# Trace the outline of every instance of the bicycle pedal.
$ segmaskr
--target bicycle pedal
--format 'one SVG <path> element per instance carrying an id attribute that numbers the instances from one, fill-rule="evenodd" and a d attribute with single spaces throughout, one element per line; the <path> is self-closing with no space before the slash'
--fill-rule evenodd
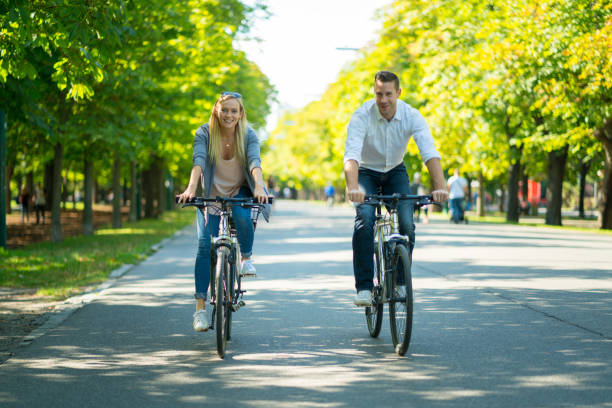
<path id="1" fill-rule="evenodd" d="M 234 312 L 238 311 L 241 307 L 245 306 L 245 302 L 241 300 L 237 304 L 233 304 L 232 307 L 233 312 Z"/>

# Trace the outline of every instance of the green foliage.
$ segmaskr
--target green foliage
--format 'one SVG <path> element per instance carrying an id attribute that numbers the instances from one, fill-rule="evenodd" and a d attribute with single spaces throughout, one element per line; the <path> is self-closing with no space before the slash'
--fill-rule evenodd
<path id="1" fill-rule="evenodd" d="M 85 154 L 96 162 L 100 184 L 107 184 L 112 152 L 119 151 L 124 162 L 137 161 L 141 169 L 148 168 L 152 157 L 160 157 L 168 166 L 178 186 L 186 184 L 191 166 L 191 146 L 195 129 L 207 121 L 212 106 L 221 91 L 231 89 L 244 94 L 250 123 L 257 128 L 263 126 L 274 94 L 273 87 L 256 65 L 249 61 L 244 53 L 233 48 L 237 36 L 247 36 L 252 15 L 266 8 L 258 3 L 252 7 L 239 0 L 120 0 L 53 2 L 42 0 L 18 0 L 0 3 L 0 104 L 8 113 L 8 133 L 9 163 L 25 163 L 16 171 L 25 173 L 39 170 L 51 157 L 52 145 L 59 141 L 64 144 L 65 167 L 81 169 Z"/>
<path id="2" fill-rule="evenodd" d="M 612 3 L 604 0 L 489 1 L 467 0 L 397 0 L 381 10 L 383 28 L 376 44 L 363 50 L 356 61 L 339 74 L 337 82 L 331 85 L 321 99 L 283 118 L 270 139 L 266 163 L 274 163 L 273 171 L 282 180 L 291 180 L 292 184 L 322 186 L 328 178 L 343 187 L 341 167 L 346 129 L 352 111 L 366 100 L 373 98 L 372 83 L 375 71 L 386 69 L 399 73 L 402 90 L 401 98 L 422 112 L 429 124 L 446 169 L 457 167 L 469 174 L 483 173 L 485 180 L 498 180 L 505 176 L 510 163 L 521 160 L 528 174 L 536 178 L 546 171 L 546 153 L 570 145 L 570 159 L 579 162 L 602 156 L 603 147 L 592 135 L 610 117 L 612 93 Z M 416 147 L 412 142 L 408 148 L 405 161 L 411 171 L 423 171 Z M 602 162 L 600 158 L 592 164 L 600 170 Z"/>
<path id="3" fill-rule="evenodd" d="M 60 243 L 43 243 L 31 245 L 24 249 L 4 250 L 0 251 L 0 287 L 38 288 L 38 294 L 64 298 L 80 291 L 85 287 L 105 280 L 112 270 L 124 264 L 135 264 L 150 255 L 152 246 L 195 220 L 192 211 L 171 211 L 163 214 L 162 218 L 157 220 L 145 220 L 134 223 L 130 223 L 119 229 L 100 229 L 93 236 L 69 238 Z"/>

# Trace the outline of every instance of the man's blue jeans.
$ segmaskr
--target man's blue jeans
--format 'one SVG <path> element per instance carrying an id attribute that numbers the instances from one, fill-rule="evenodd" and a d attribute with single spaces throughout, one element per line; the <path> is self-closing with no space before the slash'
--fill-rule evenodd
<path id="1" fill-rule="evenodd" d="M 375 209 L 372 205 L 356 204 L 356 215 L 352 242 L 353 250 L 353 264 L 355 279 L 355 288 L 359 290 L 373 290 L 373 270 Z M 383 195 L 390 195 L 394 193 L 411 194 L 409 180 L 404 163 L 385 173 L 363 168 L 359 168 L 359 186 L 368 194 L 377 194 L 380 187 Z M 414 246 L 415 238 L 415 227 L 413 219 L 414 202 L 410 200 L 403 200 L 399 202 L 398 211 L 400 227 L 400 234 L 409 236 L 411 252 Z"/>
<path id="2" fill-rule="evenodd" d="M 195 298 L 206 299 L 206 296 L 210 282 L 210 264 L 211 236 L 217 237 L 219 232 L 220 216 L 208 214 L 208 223 L 200 210 L 197 210 L 197 217 L 198 250 L 195 265 Z M 254 238 L 254 228 L 251 216 L 251 209 L 234 206 L 232 209 L 232 218 L 236 228 L 238 243 L 239 243 L 242 257 L 246 258 L 251 257 Z M 239 192 L 235 197 L 252 197 L 249 187 L 242 187 Z"/>

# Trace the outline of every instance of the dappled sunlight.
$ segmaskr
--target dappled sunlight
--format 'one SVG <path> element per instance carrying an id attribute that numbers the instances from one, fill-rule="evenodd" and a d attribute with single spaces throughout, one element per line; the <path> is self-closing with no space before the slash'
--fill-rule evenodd
<path id="1" fill-rule="evenodd" d="M 284 255 L 256 255 L 255 259 L 257 264 L 265 265 L 283 263 L 310 263 L 333 262 L 352 262 L 352 248 L 351 250 L 329 251 L 323 251 L 315 254 L 307 252 L 297 253 Z"/>
<path id="2" fill-rule="evenodd" d="M 556 375 L 543 375 L 535 376 L 515 377 L 516 385 L 520 387 L 535 388 L 561 387 L 564 388 L 583 388 L 588 379 L 586 378 L 580 378 L 576 375 L 564 374 L 558 374 Z"/>
<path id="3" fill-rule="evenodd" d="M 520 274 L 514 279 L 504 278 L 497 279 L 493 278 L 487 279 L 482 276 L 474 277 L 475 279 L 469 279 L 473 276 L 467 275 L 463 275 L 461 278 L 455 277 L 451 280 L 442 277 L 438 278 L 414 278 L 414 288 L 431 289 L 471 288 L 475 287 L 482 288 L 515 289 L 522 288 L 527 289 L 550 290 L 580 291 L 591 290 L 605 290 L 612 291 L 612 280 L 603 281 L 596 279 L 590 279 L 575 277 L 553 278 L 555 277 L 529 278 L 521 277 Z"/>

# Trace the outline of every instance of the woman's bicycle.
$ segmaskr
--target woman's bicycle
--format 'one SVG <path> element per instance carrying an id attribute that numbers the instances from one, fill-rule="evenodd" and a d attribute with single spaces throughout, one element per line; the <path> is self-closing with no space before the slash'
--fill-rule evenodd
<path id="1" fill-rule="evenodd" d="M 437 203 L 433 201 L 432 195 L 408 195 L 404 194 L 382 195 L 375 195 L 366 195 L 364 204 L 375 206 L 376 212 L 374 247 L 374 285 L 372 301 L 372 306 L 365 309 L 366 320 L 369 332 L 372 337 L 377 337 L 381 329 L 384 303 L 388 303 L 391 335 L 395 350 L 398 354 L 403 356 L 409 348 L 412 330 L 413 306 L 413 293 L 411 271 L 412 260 L 408 237 L 399 233 L 398 204 L 403 200 L 413 200 L 415 208 Z M 388 211 L 385 215 L 382 210 L 384 204 Z"/>
<path id="2" fill-rule="evenodd" d="M 211 258 L 210 283 L 207 296 L 212 307 L 212 314 L 210 318 L 210 329 L 216 330 L 217 350 L 219 357 L 223 358 L 226 350 L 226 342 L 231 339 L 231 332 L 232 314 L 245 305 L 243 296 L 246 291 L 242 289 L 241 258 L 240 250 L 235 229 L 230 215 L 232 207 L 239 206 L 252 209 L 251 216 L 255 229 L 258 217 L 263 207 L 252 198 L 227 198 L 221 197 L 211 198 L 196 197 L 182 204 L 182 208 L 192 206 L 203 212 L 207 207 L 217 203 L 220 207 L 219 215 L 220 219 L 218 236 L 212 239 L 211 252 Z M 269 202 L 273 199 L 269 198 Z"/>

